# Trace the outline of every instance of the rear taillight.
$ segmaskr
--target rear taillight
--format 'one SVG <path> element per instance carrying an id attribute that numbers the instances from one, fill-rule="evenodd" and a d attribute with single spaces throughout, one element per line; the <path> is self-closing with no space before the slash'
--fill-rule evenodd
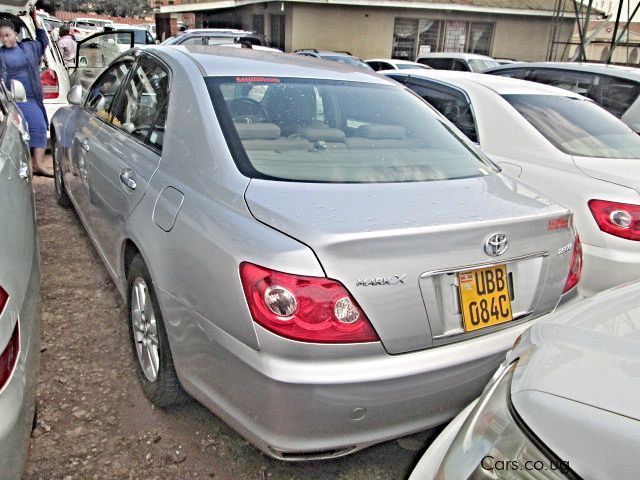
<path id="1" fill-rule="evenodd" d="M 40 75 L 40 79 L 43 90 L 43 99 L 51 99 L 58 98 L 59 94 L 59 84 L 57 75 L 55 71 L 51 69 L 47 69 L 42 71 Z"/>
<path id="2" fill-rule="evenodd" d="M 248 263 L 242 263 L 240 267 L 240 276 L 250 312 L 255 322 L 274 333 L 292 339 L 306 342 L 329 343 L 350 343 L 379 341 L 378 336 L 362 310 L 340 282 L 326 278 L 301 276 L 279 272 Z"/>
<path id="3" fill-rule="evenodd" d="M 8 343 L 0 354 L 0 389 L 2 389 L 7 382 L 11 375 L 17 362 L 19 351 L 19 331 L 18 322 L 16 322 L 12 335 Z M 6 291 L 0 287 L 0 314 L 3 311 L 9 297 Z"/>
<path id="4" fill-rule="evenodd" d="M 597 223 L 600 230 L 618 237 L 636 241 L 640 240 L 640 205 L 622 203 L 600 200 L 590 200 L 588 205 Z"/>
<path id="5" fill-rule="evenodd" d="M 569 291 L 575 287 L 578 283 L 580 279 L 582 268 L 582 249 L 580 240 L 578 235 L 576 235 L 573 247 L 573 253 L 569 273 L 563 290 L 563 294 Z"/>

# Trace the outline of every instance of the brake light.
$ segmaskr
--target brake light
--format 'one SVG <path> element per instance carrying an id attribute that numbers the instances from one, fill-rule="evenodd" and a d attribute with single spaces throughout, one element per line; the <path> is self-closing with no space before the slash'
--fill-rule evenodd
<path id="1" fill-rule="evenodd" d="M 16 322 L 12 335 L 8 343 L 0 355 L 0 389 L 2 389 L 7 382 L 11 375 L 17 362 L 19 351 L 19 331 L 18 322 Z M 9 297 L 6 291 L 0 286 L 0 314 L 4 309 Z"/>
<path id="2" fill-rule="evenodd" d="M 640 240 L 640 205 L 622 203 L 600 200 L 589 200 L 588 205 L 597 223 L 600 230 L 618 237 L 638 241 Z"/>
<path id="3" fill-rule="evenodd" d="M 578 283 L 580 279 L 582 268 L 582 249 L 580 240 L 578 235 L 576 235 L 573 247 L 573 252 L 569 272 L 563 291 L 564 294 L 569 291 L 575 287 Z"/>
<path id="4" fill-rule="evenodd" d="M 265 328 L 277 334 L 288 338 L 305 342 L 330 343 L 378 342 L 379 337 L 361 309 L 343 285 L 338 281 L 326 278 L 301 276 L 276 271 L 245 262 L 240 265 L 240 275 L 245 295 L 253 320 Z"/>
<path id="5" fill-rule="evenodd" d="M 42 71 L 40 75 L 40 79 L 43 90 L 43 99 L 49 99 L 58 98 L 59 94 L 59 84 L 57 75 L 55 71 L 51 69 L 47 69 Z"/>

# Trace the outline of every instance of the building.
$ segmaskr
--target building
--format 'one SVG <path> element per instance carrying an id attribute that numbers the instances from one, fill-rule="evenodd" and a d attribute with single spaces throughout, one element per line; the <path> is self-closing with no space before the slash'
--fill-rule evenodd
<path id="1" fill-rule="evenodd" d="M 567 42 L 571 40 L 575 19 L 572 2 L 563 2 L 561 7 L 559 0 L 451 0 L 447 3 L 437 0 L 292 0 L 273 1 L 253 0 L 159 0 L 156 4 L 156 20 L 158 24 L 171 25 L 173 34 L 178 15 L 194 14 L 194 27 L 228 27 L 248 29 L 265 34 L 271 45 L 290 52 L 302 48 L 348 51 L 362 58 L 379 57 L 390 57 L 413 60 L 420 52 L 431 51 L 473 52 L 499 57 L 533 61 L 546 59 L 552 35 Z M 557 15 L 558 7 L 566 11 L 564 15 Z"/>

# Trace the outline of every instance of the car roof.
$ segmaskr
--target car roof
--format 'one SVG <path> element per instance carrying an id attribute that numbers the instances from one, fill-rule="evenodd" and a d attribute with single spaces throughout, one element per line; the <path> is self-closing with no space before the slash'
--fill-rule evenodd
<path id="1" fill-rule="evenodd" d="M 522 63 L 503 65 L 499 67 L 492 67 L 485 72 L 487 73 L 518 68 L 538 68 L 559 69 L 594 73 L 605 74 L 640 81 L 640 69 L 631 67 L 616 65 L 608 65 L 593 63 L 545 62 L 524 62 Z"/>
<path id="2" fill-rule="evenodd" d="M 361 82 L 392 85 L 397 85 L 397 83 L 374 72 L 336 62 L 318 62 L 317 59 L 300 55 L 285 55 L 281 52 L 202 45 L 161 45 L 144 47 L 145 51 L 170 54 L 174 52 L 181 52 L 197 63 L 204 76 L 267 77 L 308 78 Z"/>
<path id="3" fill-rule="evenodd" d="M 567 90 L 543 84 L 507 77 L 488 75 L 481 73 L 464 72 L 440 70 L 419 70 L 385 71 L 390 74 L 409 76 L 416 78 L 422 78 L 436 81 L 465 89 L 483 87 L 491 90 L 500 95 L 523 94 L 533 94 L 554 95 L 578 98 L 583 98 L 578 94 L 574 93 Z"/>
<path id="4" fill-rule="evenodd" d="M 492 57 L 478 54 L 457 52 L 430 52 L 428 53 L 423 53 L 418 55 L 418 58 L 448 58 L 469 59 L 473 59 L 496 60 Z"/>

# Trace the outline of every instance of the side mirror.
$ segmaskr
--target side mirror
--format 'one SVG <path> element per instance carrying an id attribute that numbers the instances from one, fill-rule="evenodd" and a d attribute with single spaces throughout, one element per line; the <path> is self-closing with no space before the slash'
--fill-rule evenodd
<path id="1" fill-rule="evenodd" d="M 88 60 L 86 56 L 80 56 L 78 62 L 78 67 L 87 67 L 88 65 Z"/>
<path id="2" fill-rule="evenodd" d="M 69 91 L 67 97 L 69 104 L 74 105 L 80 105 L 82 101 L 83 94 L 83 90 L 81 85 L 74 85 Z"/>
<path id="3" fill-rule="evenodd" d="M 27 98 L 25 89 L 23 85 L 20 81 L 15 80 L 11 80 L 11 84 L 10 89 L 12 99 L 17 103 L 26 102 Z"/>

